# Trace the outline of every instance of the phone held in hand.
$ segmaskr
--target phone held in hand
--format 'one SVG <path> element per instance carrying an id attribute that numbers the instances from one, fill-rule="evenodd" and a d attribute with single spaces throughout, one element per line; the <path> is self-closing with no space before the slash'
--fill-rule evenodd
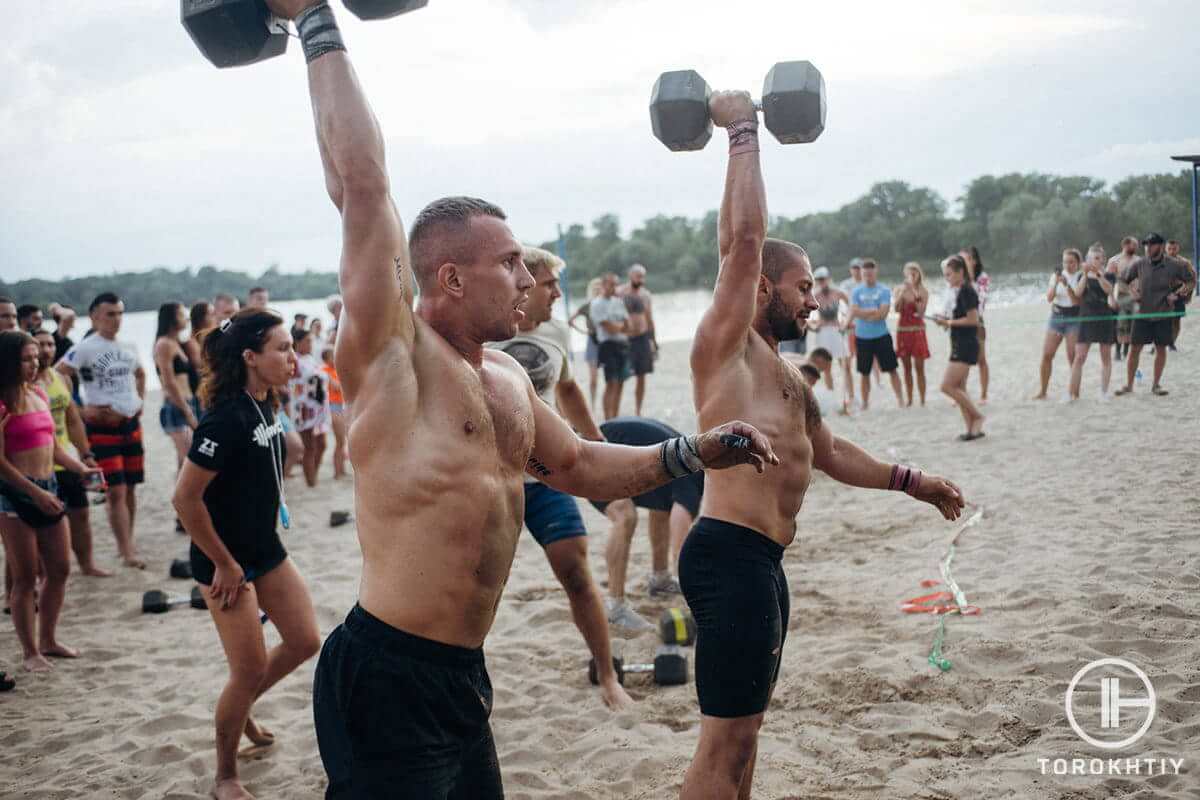
<path id="1" fill-rule="evenodd" d="M 102 492 L 106 490 L 107 486 L 103 473 L 90 473 L 84 480 L 84 487 L 86 491 L 98 492 Z"/>

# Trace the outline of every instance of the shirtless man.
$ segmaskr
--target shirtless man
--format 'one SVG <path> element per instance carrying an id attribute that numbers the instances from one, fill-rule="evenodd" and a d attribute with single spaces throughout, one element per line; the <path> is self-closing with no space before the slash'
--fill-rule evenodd
<path id="1" fill-rule="evenodd" d="M 304 54 L 326 188 L 343 221 L 343 244 L 339 280 L 344 303 L 335 357 L 349 411 L 348 445 L 355 472 L 357 531 L 363 558 L 358 604 L 326 640 L 317 666 L 313 692 L 315 728 L 330 798 L 499 799 L 503 792 L 489 721 L 493 696 L 482 650 L 509 574 L 524 513 L 523 476 L 527 471 L 551 487 L 571 494 L 612 498 L 632 496 L 702 467 L 777 464 L 768 442 L 750 426 L 735 422 L 693 438 L 638 449 L 582 440 L 538 397 L 528 376 L 514 358 L 482 344 L 512 338 L 524 316 L 520 308 L 534 284 L 501 209 L 483 200 L 459 197 L 437 200 L 418 213 L 408 243 L 391 196 L 381 131 L 357 81 L 329 6 L 309 0 L 267 0 L 274 14 L 295 21 Z M 413 310 L 414 280 L 420 288 L 420 302 Z"/>
<path id="2" fill-rule="evenodd" d="M 1173 318 L 1173 339 L 1169 349 L 1174 350 L 1180 333 L 1182 316 L 1186 314 L 1186 305 L 1192 299 L 1190 294 L 1186 297 L 1181 297 L 1175 301 L 1173 310 L 1181 316 Z M 1179 240 L 1169 239 L 1166 244 L 1165 252 L 1168 257 L 1178 259 L 1186 264 L 1191 274 L 1192 281 L 1194 286 L 1197 275 L 1196 267 L 1187 259 L 1181 256 L 1181 246 Z"/>
<path id="3" fill-rule="evenodd" d="M 1137 259 L 1138 239 L 1132 236 L 1127 236 L 1122 239 L 1120 252 L 1109 259 L 1105 271 L 1114 290 L 1118 305 L 1117 312 L 1120 317 L 1127 317 L 1117 321 L 1117 344 L 1115 351 L 1117 360 L 1121 360 L 1130 349 L 1133 320 L 1128 317 L 1135 313 L 1135 287 L 1119 283 L 1119 276 Z"/>
<path id="4" fill-rule="evenodd" d="M 646 385 L 646 376 L 652 372 L 658 348 L 652 311 L 652 297 L 650 291 L 645 288 L 646 268 L 640 264 L 634 264 L 628 271 L 629 282 L 618 290 L 618 294 L 623 298 L 628 314 L 626 335 L 629 341 L 629 353 L 630 365 L 635 376 L 635 416 L 641 416 Z"/>
<path id="5" fill-rule="evenodd" d="M 690 354 L 699 427 L 743 416 L 773 437 L 782 462 L 757 481 L 748 469 L 707 474 L 701 516 L 686 540 L 680 558 L 680 583 L 697 623 L 696 682 L 702 715 L 698 747 L 683 784 L 683 799 L 749 798 L 759 728 L 778 673 L 788 621 L 789 594 L 781 566 L 783 551 L 796 535 L 796 519 L 814 467 L 843 483 L 866 488 L 902 490 L 936 507 L 948 521 L 959 517 L 964 501 L 958 488 L 945 479 L 877 461 L 854 444 L 833 435 L 823 420 L 815 397 L 797 369 L 778 356 L 777 342 L 795 337 L 795 331 L 817 307 L 813 294 L 813 276 L 807 253 L 795 244 L 766 238 L 767 209 L 758 153 L 756 111 L 746 92 L 716 92 L 709 101 L 712 122 L 730 130 L 730 153 L 719 225 L 720 268 L 712 304 L 700 321 Z"/>

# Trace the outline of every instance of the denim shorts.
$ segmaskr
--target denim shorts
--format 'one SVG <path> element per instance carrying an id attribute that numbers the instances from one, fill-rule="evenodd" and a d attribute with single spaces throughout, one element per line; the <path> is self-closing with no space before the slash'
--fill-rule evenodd
<path id="1" fill-rule="evenodd" d="M 12 517 L 17 517 L 35 530 L 39 530 L 53 526 L 62 518 L 63 514 L 48 515 L 41 511 L 28 495 L 4 482 L 0 482 L 0 514 Z M 27 477 L 32 483 L 57 497 L 58 483 L 54 475 L 46 479 Z"/>
<path id="2" fill-rule="evenodd" d="M 159 416 L 160 424 L 165 433 L 170 434 L 189 428 L 184 412 L 174 404 L 169 401 L 164 400 Z M 201 412 L 198 398 L 193 397 L 188 400 L 188 404 L 197 420 L 201 417 Z"/>
<path id="3" fill-rule="evenodd" d="M 1051 315 L 1046 329 L 1062 336 L 1078 336 L 1080 332 L 1080 323 L 1075 321 L 1080 315 L 1079 306 L 1069 307 L 1053 306 Z"/>

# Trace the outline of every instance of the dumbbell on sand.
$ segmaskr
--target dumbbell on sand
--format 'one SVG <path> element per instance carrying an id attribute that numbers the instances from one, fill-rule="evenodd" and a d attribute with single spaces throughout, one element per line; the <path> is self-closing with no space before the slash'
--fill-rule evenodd
<path id="1" fill-rule="evenodd" d="M 289 36 L 287 23 L 271 14 L 264 0 L 181 0 L 181 18 L 184 26 L 198 48 L 216 66 L 222 68 L 250 64 L 277 56 L 286 51 Z M 346 8 L 362 20 L 376 20 L 395 16 L 427 6 L 427 0 L 343 0 Z"/>
<path id="2" fill-rule="evenodd" d="M 189 559 L 173 559 L 169 569 L 169 577 L 179 579 L 192 579 L 193 576 Z"/>
<path id="3" fill-rule="evenodd" d="M 665 609 L 660 618 L 659 627 L 660 636 L 664 644 L 672 645 L 691 646 L 696 640 L 696 625 L 693 617 L 686 608 L 672 608 Z"/>
<path id="4" fill-rule="evenodd" d="M 676 645 L 662 645 L 657 649 L 653 664 L 625 664 L 620 657 L 613 657 L 613 663 L 619 682 L 623 685 L 626 674 L 648 673 L 652 674 L 654 683 L 658 685 L 680 685 L 688 682 L 687 655 Z M 589 680 L 594 685 L 599 685 L 599 678 L 594 658 L 589 663 Z"/>
<path id="5" fill-rule="evenodd" d="M 763 113 L 765 125 L 781 144 L 813 142 L 825 128 L 826 98 L 823 76 L 808 60 L 775 63 L 764 80 L 761 101 L 755 101 L 756 108 Z M 650 114 L 654 135 L 672 151 L 699 150 L 707 144 L 712 134 L 712 123 L 708 106 L 711 89 L 706 81 L 694 70 L 665 71 L 657 80 L 652 91 Z"/>
<path id="6" fill-rule="evenodd" d="M 205 602 L 199 586 L 194 586 L 189 596 L 172 596 L 160 590 L 153 590 L 145 592 L 143 596 L 142 607 L 143 613 L 165 613 L 174 607 L 188 605 L 196 609 L 206 609 Z"/>

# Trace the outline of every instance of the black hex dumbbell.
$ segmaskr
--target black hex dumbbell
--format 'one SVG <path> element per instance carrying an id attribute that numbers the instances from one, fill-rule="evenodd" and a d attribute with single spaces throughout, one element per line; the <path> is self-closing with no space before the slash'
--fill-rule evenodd
<path id="1" fill-rule="evenodd" d="M 686 608 L 672 608 L 665 609 L 660 617 L 659 628 L 660 636 L 664 644 L 672 645 L 691 646 L 696 640 L 696 625 L 693 617 Z"/>
<path id="2" fill-rule="evenodd" d="M 197 47 L 214 65 L 221 68 L 246 65 L 277 56 L 286 51 L 289 36 L 287 22 L 273 16 L 263 0 L 181 0 L 181 21 Z M 428 0 L 344 0 L 346 7 L 362 20 L 373 20 L 391 17 L 426 6 Z"/>
<path id="3" fill-rule="evenodd" d="M 145 592 L 143 596 L 142 607 L 143 613 L 165 613 L 174 607 L 188 605 L 196 609 L 205 609 L 206 605 L 199 586 L 194 586 L 189 596 L 172 596 L 160 590 L 153 590 Z"/>
<path id="4" fill-rule="evenodd" d="M 688 682 L 687 655 L 676 645 L 662 645 L 657 649 L 653 664 L 625 664 L 620 657 L 613 657 L 613 663 L 619 682 L 624 685 L 626 674 L 651 673 L 655 684 L 660 685 L 680 685 Z M 589 663 L 589 681 L 594 685 L 599 685 L 599 678 L 594 658 Z"/>
<path id="5" fill-rule="evenodd" d="M 169 569 L 169 577 L 179 579 L 193 579 L 190 560 L 186 559 L 173 559 Z"/>
<path id="6" fill-rule="evenodd" d="M 782 144 L 813 142 L 825 128 L 826 100 L 824 81 L 819 70 L 808 61 L 777 62 L 770 70 L 764 81 L 762 99 L 754 104 L 763 113 L 765 125 Z M 650 110 L 653 134 L 672 151 L 703 149 L 711 137 L 712 125 L 708 107 L 711 88 L 695 69 L 664 72 L 656 82 L 652 91 Z"/>

